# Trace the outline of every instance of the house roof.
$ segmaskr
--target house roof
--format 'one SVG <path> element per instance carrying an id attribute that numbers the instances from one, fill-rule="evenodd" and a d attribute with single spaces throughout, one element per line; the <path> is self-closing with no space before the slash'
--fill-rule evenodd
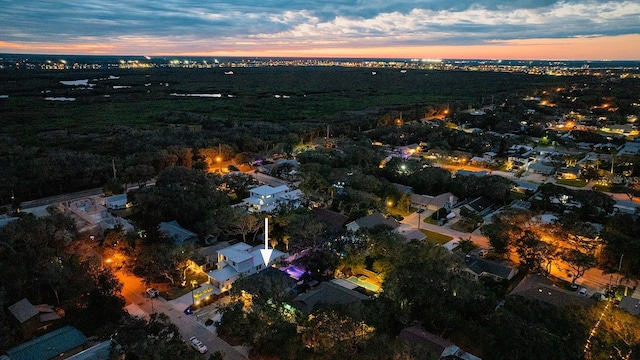
<path id="1" fill-rule="evenodd" d="M 264 261 L 260 250 L 264 248 L 261 246 L 257 246 L 252 250 L 251 254 L 253 258 L 253 266 L 255 266 L 264 265 Z M 272 249 L 272 253 L 269 262 L 272 263 L 274 258 L 275 259 L 279 258 L 286 254 L 276 249 Z"/>
<path id="2" fill-rule="evenodd" d="M 415 229 L 416 230 L 405 231 L 407 232 L 401 232 L 401 235 L 407 239 L 408 241 L 415 240 L 424 240 L 427 236 L 419 230 Z"/>
<path id="3" fill-rule="evenodd" d="M 103 200 L 106 202 L 118 202 L 127 201 L 127 195 L 125 192 L 124 194 L 120 194 L 107 197 L 106 196 Z"/>
<path id="4" fill-rule="evenodd" d="M 399 227 L 401 225 L 395 219 L 386 217 L 384 217 L 381 213 L 375 212 L 372 214 L 355 220 L 355 223 L 361 228 L 372 228 L 380 224 L 384 224 L 394 229 Z"/>
<path id="5" fill-rule="evenodd" d="M 452 345 L 443 350 L 440 356 L 440 359 L 450 359 L 471 360 L 482 360 L 482 359 L 472 354 L 466 352 L 455 345 Z"/>
<path id="6" fill-rule="evenodd" d="M 528 274 L 509 294 L 509 296 L 515 295 L 544 302 L 557 307 L 565 307 L 573 304 L 577 304 L 587 306 L 593 303 L 591 299 L 563 289 L 556 286 L 548 279 L 543 276 L 532 274 Z"/>
<path id="7" fill-rule="evenodd" d="M 323 208 L 314 208 L 313 212 L 317 219 L 328 224 L 329 225 L 335 227 L 340 227 L 344 226 L 348 219 L 347 216 L 331 210 Z"/>
<path id="8" fill-rule="evenodd" d="M 493 261 L 487 260 L 480 258 L 475 258 L 468 264 L 467 268 L 472 271 L 477 275 L 481 275 L 484 273 L 493 275 L 499 277 L 503 279 L 508 279 L 513 269 L 513 268 L 507 266 Z"/>
<path id="9" fill-rule="evenodd" d="M 455 176 L 470 176 L 483 177 L 489 174 L 486 170 L 478 171 L 474 171 L 461 169 L 456 171 Z M 483 161 L 484 159 L 482 158 L 478 158 Z"/>
<path id="10" fill-rule="evenodd" d="M 86 336 L 76 328 L 69 326 L 52 331 L 46 334 L 21 344 L 7 351 L 8 356 L 13 360 L 31 360 L 50 359 L 70 350 L 83 345 L 87 340 Z"/>
<path id="11" fill-rule="evenodd" d="M 11 314 L 21 323 L 23 323 L 35 316 L 39 314 L 38 309 L 25 298 L 24 298 L 19 301 L 15 303 L 8 308 Z"/>
<path id="12" fill-rule="evenodd" d="M 453 194 L 449 192 L 434 196 L 429 205 L 433 206 L 437 206 L 438 208 L 442 208 L 448 202 L 450 202 L 452 206 L 457 202 L 458 198 L 458 197 Z"/>
<path id="13" fill-rule="evenodd" d="M 623 297 L 618 306 L 619 308 L 623 309 L 631 314 L 636 316 L 640 315 L 640 299 L 638 299 L 628 296 L 624 296 L 626 297 Z"/>
<path id="14" fill-rule="evenodd" d="M 109 359 L 112 342 L 111 340 L 107 340 L 80 352 L 66 359 L 71 360 L 105 360 Z"/>
<path id="15" fill-rule="evenodd" d="M 238 263 L 245 261 L 253 257 L 253 256 L 249 251 L 252 247 L 245 243 L 240 242 L 229 247 L 219 250 L 218 253 L 226 257 L 231 261 Z"/>
<path id="16" fill-rule="evenodd" d="M 403 329 L 399 335 L 399 338 L 403 339 L 409 342 L 421 345 L 425 347 L 438 355 L 442 353 L 447 347 L 454 345 L 451 341 L 440 337 L 427 331 L 418 325 L 414 326 Z"/>
<path id="17" fill-rule="evenodd" d="M 433 197 L 425 195 L 413 194 L 412 193 L 410 199 L 411 203 L 425 206 L 429 205 L 429 204 L 433 198 Z"/>
<path id="18" fill-rule="evenodd" d="M 197 240 L 197 234 L 194 233 L 180 226 L 177 221 L 174 220 L 169 222 L 161 222 L 159 225 L 159 230 L 175 240 L 175 243 L 180 245 L 187 241 L 193 241 Z"/>
<path id="19" fill-rule="evenodd" d="M 489 200 L 488 199 L 481 196 L 477 198 L 466 204 L 466 206 L 468 206 L 477 212 L 481 213 L 493 205 L 493 203 Z"/>
<path id="20" fill-rule="evenodd" d="M 529 170 L 542 172 L 545 173 L 551 173 L 556 169 L 552 166 L 546 165 L 540 162 L 535 162 L 529 165 Z"/>
<path id="21" fill-rule="evenodd" d="M 292 302 L 293 306 L 302 311 L 308 313 L 312 312 L 317 305 L 322 304 L 340 304 L 345 305 L 361 301 L 368 298 L 367 296 L 355 291 L 330 282 L 321 282 L 316 288 L 298 296 Z"/>
<path id="22" fill-rule="evenodd" d="M 212 278 L 221 283 L 226 281 L 232 278 L 238 274 L 238 272 L 232 267 L 227 265 L 221 269 L 215 270 L 207 273 L 208 276 Z"/>
<path id="23" fill-rule="evenodd" d="M 410 186 L 408 186 L 396 183 L 393 183 L 393 184 L 401 193 L 412 194 L 413 194 L 413 188 Z"/>
<path id="24" fill-rule="evenodd" d="M 268 185 L 263 185 L 256 188 L 250 190 L 250 193 L 255 194 L 259 196 L 264 196 L 273 195 L 277 193 L 289 190 L 289 187 L 286 185 L 281 185 L 276 187 L 272 187 Z"/>

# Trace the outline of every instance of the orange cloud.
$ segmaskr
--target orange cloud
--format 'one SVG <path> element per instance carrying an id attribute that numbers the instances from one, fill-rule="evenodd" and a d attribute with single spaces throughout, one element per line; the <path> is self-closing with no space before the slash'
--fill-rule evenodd
<path id="1" fill-rule="evenodd" d="M 448 46 L 444 45 L 428 46 L 400 46 L 358 47 L 358 44 L 345 43 L 343 47 L 315 47 L 312 41 L 304 47 L 298 44 L 292 48 L 274 46 L 274 44 L 241 44 L 219 45 L 215 49 L 209 50 L 212 46 L 202 41 L 192 42 L 173 39 L 148 39 L 144 38 L 116 39 L 110 42 L 98 42 L 73 44 L 55 43 L 16 43 L 0 41 L 0 52 L 15 53 L 69 54 L 141 55 L 170 55 L 216 56 L 289 57 L 324 57 L 385 58 L 499 59 L 596 60 L 640 60 L 640 33 L 631 35 L 552 39 L 548 38 L 496 41 L 480 45 Z M 192 47 L 197 42 L 197 48 Z"/>

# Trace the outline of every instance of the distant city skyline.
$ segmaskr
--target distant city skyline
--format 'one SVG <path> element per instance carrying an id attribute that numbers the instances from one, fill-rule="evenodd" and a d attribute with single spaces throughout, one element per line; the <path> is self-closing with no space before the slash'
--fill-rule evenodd
<path id="1" fill-rule="evenodd" d="M 176 56 L 180 55 L 234 57 L 243 56 L 272 57 L 393 58 L 518 59 L 579 60 L 640 60 L 640 3 L 636 1 L 614 0 L 589 1 L 571 0 L 471 0 L 389 1 L 374 0 L 326 1 L 272 0 L 253 1 L 221 0 L 215 2 L 174 0 L 157 1 L 139 0 L 108 2 L 93 0 L 78 1 L 0 0 L 0 53 Z"/>

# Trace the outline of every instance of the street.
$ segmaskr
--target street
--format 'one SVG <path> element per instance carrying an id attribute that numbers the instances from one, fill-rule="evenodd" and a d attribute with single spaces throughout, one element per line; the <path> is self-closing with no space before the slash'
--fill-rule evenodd
<path id="1" fill-rule="evenodd" d="M 162 298 L 158 297 L 151 299 L 146 295 L 143 280 L 135 276 L 121 270 L 115 273 L 123 285 L 122 294 L 126 302 L 126 307 L 133 304 L 142 310 L 147 315 L 154 313 L 164 313 L 170 318 L 171 322 L 177 326 L 183 339 L 189 347 L 189 337 L 195 336 L 210 349 L 207 353 L 202 355 L 203 358 L 207 358 L 215 351 L 221 351 L 225 360 L 244 360 L 248 358 L 231 345 L 230 345 L 205 328 L 204 326 L 188 315 L 184 314 L 183 309 L 174 309 L 169 302 Z"/>

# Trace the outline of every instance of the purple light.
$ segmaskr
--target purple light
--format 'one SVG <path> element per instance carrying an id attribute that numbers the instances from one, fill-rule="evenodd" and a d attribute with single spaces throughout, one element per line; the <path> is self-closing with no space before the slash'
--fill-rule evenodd
<path id="1" fill-rule="evenodd" d="M 288 266 L 279 270 L 283 271 L 293 278 L 297 280 L 299 280 L 306 271 L 304 268 L 302 268 L 292 265 Z"/>

